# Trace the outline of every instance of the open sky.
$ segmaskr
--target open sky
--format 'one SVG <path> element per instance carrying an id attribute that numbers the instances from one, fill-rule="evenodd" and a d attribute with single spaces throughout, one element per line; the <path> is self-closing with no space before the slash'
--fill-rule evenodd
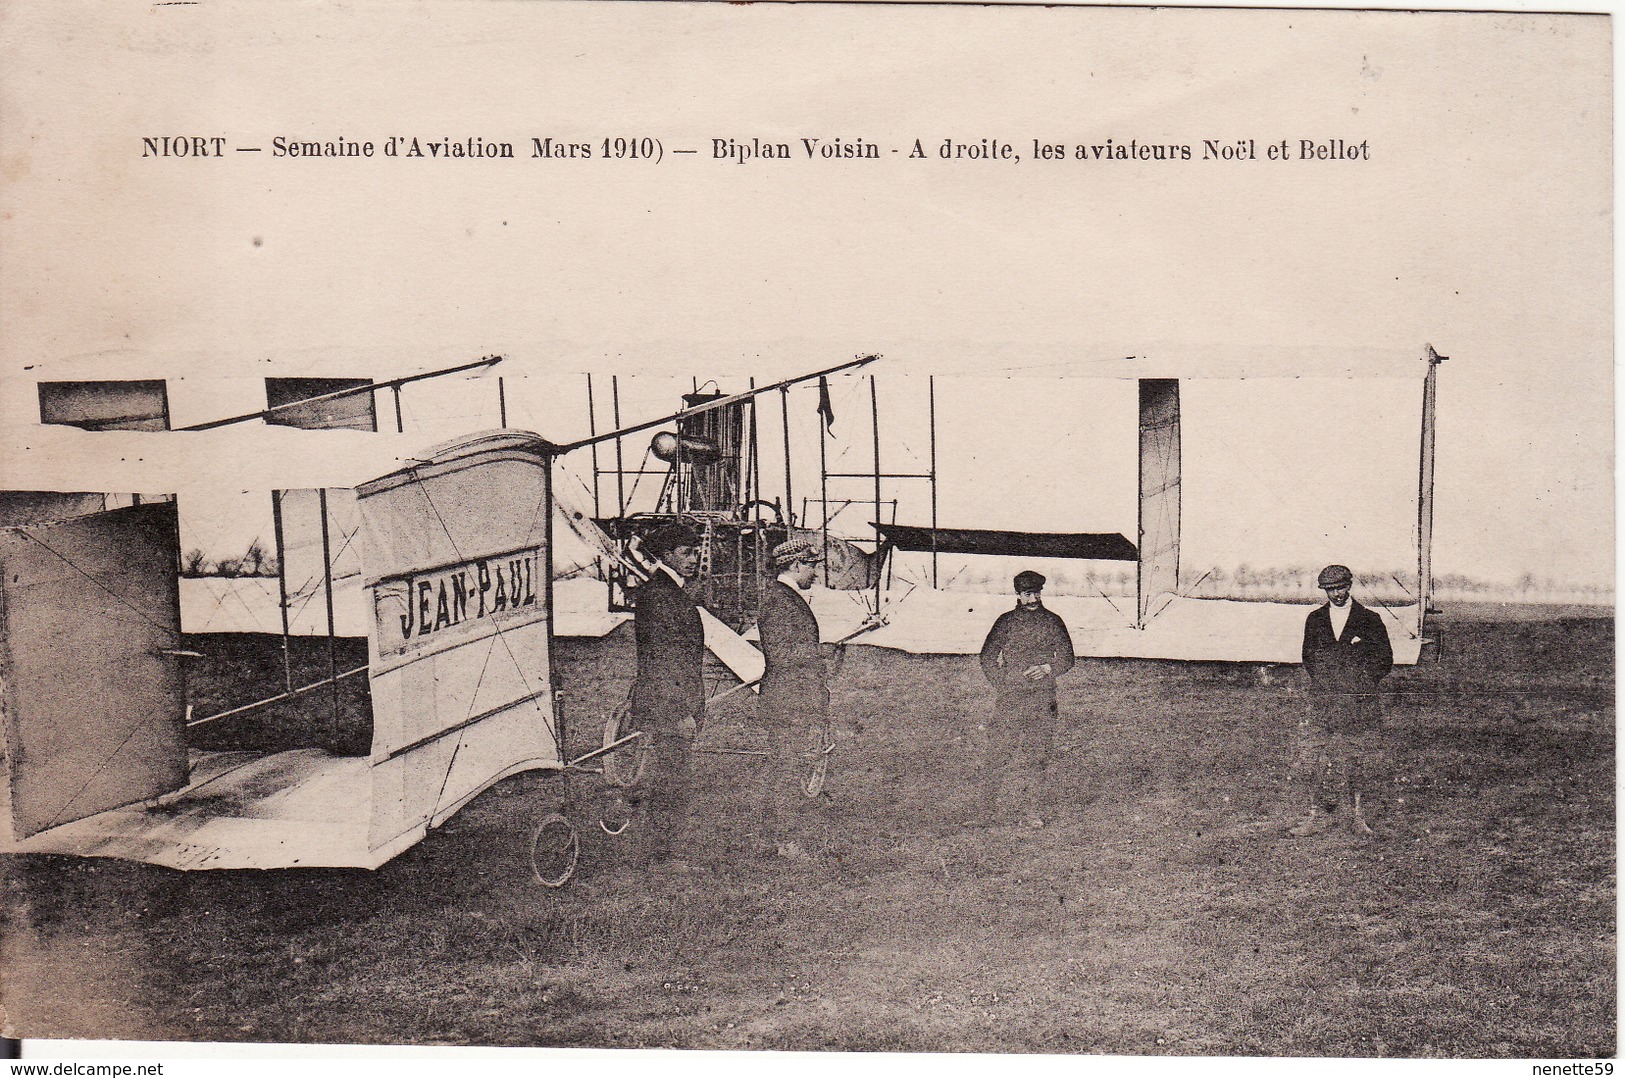
<path id="1" fill-rule="evenodd" d="M 1372 348 L 1415 368 L 1408 380 L 1194 384 L 1187 390 L 1187 551 L 1194 559 L 1262 564 L 1409 558 L 1423 343 L 1446 355 L 1439 404 L 1437 570 L 1512 581 L 1526 571 L 1574 584 L 1613 581 L 1612 126 L 1609 22 L 1597 16 L 899 6 L 465 2 L 432 4 L 8 5 L 0 19 L 0 317 L 6 423 L 27 421 L 33 365 L 61 372 L 82 356 L 134 376 L 258 378 L 262 361 L 378 377 L 500 351 L 510 356 L 518 410 L 558 439 L 583 434 L 581 371 L 766 379 L 877 350 L 887 355 L 887 414 L 918 431 L 920 375 L 940 370 L 945 523 L 1133 531 L 1132 384 L 1065 382 L 1066 362 L 1144 353 L 1167 359 L 1302 348 L 1304 376 L 1346 371 L 1341 349 Z M 390 137 L 514 144 L 510 160 L 387 157 Z M 1192 160 L 1077 160 L 1075 148 L 1107 143 L 1191 147 Z M 277 140 L 372 142 L 369 158 L 278 157 Z M 221 157 L 144 156 L 144 138 L 220 137 Z M 791 160 L 718 160 L 714 141 L 788 143 Z M 807 158 L 801 139 L 874 143 L 878 160 Z M 940 159 L 948 141 L 1007 144 L 1017 160 Z M 604 139 L 658 139 L 659 162 L 603 156 Z M 531 158 L 532 138 L 589 146 L 592 158 Z M 1203 160 L 1206 142 L 1250 145 L 1258 160 Z M 1300 160 L 1302 139 L 1329 152 L 1364 147 L 1360 160 Z M 1065 160 L 1034 160 L 1034 142 L 1065 147 Z M 924 447 L 900 426 L 891 455 Z M 842 411 L 857 436 L 866 393 Z"/>

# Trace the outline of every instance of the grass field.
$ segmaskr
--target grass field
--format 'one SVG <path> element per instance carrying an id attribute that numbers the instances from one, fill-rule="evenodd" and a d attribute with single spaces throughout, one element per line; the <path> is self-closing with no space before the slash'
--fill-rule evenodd
<path id="1" fill-rule="evenodd" d="M 978 788 L 985 689 L 973 658 L 923 658 L 854 647 L 834 691 L 840 738 L 826 798 L 786 826 L 807 858 L 762 857 L 749 841 L 754 758 L 707 755 L 690 847 L 697 874 L 652 879 L 627 864 L 623 843 L 598 831 L 594 782 L 572 779 L 571 807 L 584 826 L 581 875 L 560 893 L 535 887 L 523 858 L 530 822 L 561 795 L 558 780 L 531 774 L 500 783 L 423 843 L 377 872 L 177 873 L 135 864 L 37 857 L 0 860 L 5 1007 L 21 1036 L 329 1042 L 1089 1053 L 1571 1058 L 1614 1055 L 1616 1044 L 1613 621 L 1603 617 L 1518 618 L 1445 615 L 1442 661 L 1394 674 L 1371 815 L 1378 837 L 1281 837 L 1295 808 L 1285 787 L 1292 728 L 1305 705 L 1295 670 L 1084 660 L 1063 683 L 1059 806 L 1044 829 L 963 827 Z M 560 650 L 577 740 L 589 744 L 630 671 L 597 663 L 594 644 L 567 641 Z M 719 714 L 705 736 L 712 745 L 750 747 L 746 707 Z"/>

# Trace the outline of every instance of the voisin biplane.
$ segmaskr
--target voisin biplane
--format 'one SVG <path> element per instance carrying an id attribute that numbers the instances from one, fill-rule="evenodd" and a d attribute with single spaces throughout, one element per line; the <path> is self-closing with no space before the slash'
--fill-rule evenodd
<path id="1" fill-rule="evenodd" d="M 497 357 L 371 382 L 341 364 L 305 363 L 219 391 L 175 385 L 116 356 L 117 380 L 71 365 L 41 365 L 27 401 L 11 399 L 0 507 L 0 667 L 6 767 L 0 850 L 127 858 L 182 869 L 382 866 L 503 778 L 527 770 L 635 782 L 641 741 L 622 708 L 607 716 L 599 748 L 569 757 L 554 657 L 557 635 L 603 635 L 626 618 L 627 597 L 649 570 L 640 537 L 673 518 L 692 522 L 703 534 L 703 610 L 721 698 L 752 686 L 763 665 L 749 637 L 772 546 L 795 534 L 825 542 L 825 578 L 811 596 L 826 639 L 932 653 L 973 653 L 1008 595 L 955 589 L 938 564 L 967 559 L 1132 566 L 1133 594 L 1051 594 L 1046 602 L 1067 620 L 1080 655 L 1265 663 L 1295 662 L 1304 603 L 1243 601 L 1205 593 L 1181 560 L 1186 378 L 1295 378 L 1294 359 L 1217 364 L 1116 359 L 1085 365 L 1082 375 L 1135 382 L 1136 537 L 1090 528 L 1088 492 L 1074 496 L 1077 528 L 1024 529 L 1019 505 L 989 522 L 938 521 L 939 490 L 993 481 L 970 470 L 950 475 L 938 460 L 938 392 L 954 373 L 924 377 L 928 449 L 918 469 L 886 467 L 873 355 L 731 394 L 695 384 L 658 419 L 622 419 L 619 380 L 610 381 L 612 419 L 603 433 L 590 378 L 587 437 L 559 443 L 507 426 L 509 404 Z M 1410 601 L 1386 607 L 1398 662 L 1418 661 L 1430 593 L 1436 353 L 1406 367 L 1386 356 L 1380 373 L 1421 379 L 1420 445 Z M 269 542 L 211 565 L 194 550 L 204 505 L 224 521 L 269 508 Z M 536 823 L 530 853 L 538 880 L 554 886 L 571 877 L 580 845 L 569 817 L 549 811 Z M 424 444 L 402 416 L 442 412 L 445 423 L 498 428 Z M 803 788 L 816 794 L 835 743 L 827 729 L 812 733 Z M 831 461 L 832 384 L 843 388 L 843 442 Z M 807 419 L 816 426 L 816 487 L 792 451 L 808 451 Z M 1339 378 L 1370 375 L 1365 358 L 1331 368 Z M 845 409 L 867 389 L 868 430 Z M 265 733 L 223 745 L 212 736 L 228 728 Z M 628 468 L 626 447 L 648 436 L 642 463 Z M 771 441 L 783 470 L 763 466 Z"/>

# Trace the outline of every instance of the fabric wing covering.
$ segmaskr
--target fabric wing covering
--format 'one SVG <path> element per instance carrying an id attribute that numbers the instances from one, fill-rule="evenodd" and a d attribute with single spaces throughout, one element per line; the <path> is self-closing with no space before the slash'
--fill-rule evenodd
<path id="1" fill-rule="evenodd" d="M 1123 561 L 1137 561 L 1138 553 L 1135 545 L 1119 533 L 1041 533 L 955 528 L 932 528 L 890 524 L 877 524 L 885 541 L 897 549 L 950 554 Z"/>
<path id="2" fill-rule="evenodd" d="M 1139 543 L 1142 555 L 1137 590 L 1137 616 L 1143 626 L 1156 599 L 1178 593 L 1181 531 L 1181 441 L 1179 381 L 1172 379 L 1142 379 L 1139 384 Z"/>

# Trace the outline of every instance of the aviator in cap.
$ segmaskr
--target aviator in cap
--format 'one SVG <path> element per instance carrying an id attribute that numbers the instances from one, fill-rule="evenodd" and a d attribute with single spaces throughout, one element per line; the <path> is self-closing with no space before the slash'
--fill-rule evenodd
<path id="1" fill-rule="evenodd" d="M 696 529 L 689 525 L 681 523 L 675 523 L 657 528 L 643 538 L 643 549 L 655 557 L 661 557 L 681 547 L 699 547 L 700 537 Z"/>
<path id="2" fill-rule="evenodd" d="M 1353 576 L 1349 568 L 1342 565 L 1334 564 L 1326 567 L 1320 572 L 1318 579 L 1318 587 L 1323 590 L 1344 587 L 1351 587 L 1353 582 Z"/>
<path id="3" fill-rule="evenodd" d="M 1018 592 L 1038 592 L 1042 590 L 1046 582 L 1046 577 L 1036 572 L 1028 570 L 1017 574 L 1014 579 L 1014 589 Z"/>
<path id="4" fill-rule="evenodd" d="M 800 561 L 816 563 L 823 560 L 822 553 L 814 541 L 807 538 L 793 538 L 774 547 L 771 554 L 775 567 L 783 568 Z"/>

